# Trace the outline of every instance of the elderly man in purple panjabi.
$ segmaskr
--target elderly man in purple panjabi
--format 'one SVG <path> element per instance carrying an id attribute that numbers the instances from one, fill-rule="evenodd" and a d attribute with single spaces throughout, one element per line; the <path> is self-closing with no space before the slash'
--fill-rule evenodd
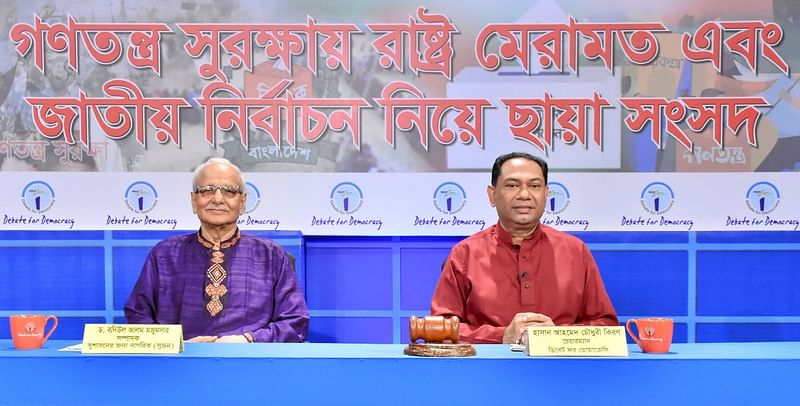
<path id="1" fill-rule="evenodd" d="M 304 298 L 288 256 L 281 247 L 272 241 L 240 233 L 236 223 L 245 206 L 244 182 L 240 170 L 228 161 L 220 158 L 213 158 L 197 168 L 193 179 L 192 206 L 201 223 L 200 230 L 196 233 L 169 238 L 156 245 L 148 256 L 138 281 L 125 306 L 125 314 L 129 323 L 183 324 L 184 336 L 191 342 L 303 342 L 307 335 L 309 316 Z"/>

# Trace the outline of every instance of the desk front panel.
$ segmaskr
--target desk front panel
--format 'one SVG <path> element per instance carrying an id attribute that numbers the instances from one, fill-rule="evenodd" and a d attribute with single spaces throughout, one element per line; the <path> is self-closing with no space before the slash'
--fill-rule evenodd
<path id="1" fill-rule="evenodd" d="M 477 345 L 478 356 L 469 358 L 419 358 L 402 355 L 403 344 L 186 344 L 186 351 L 178 355 L 89 355 L 56 351 L 74 342 L 52 341 L 39 351 L 16 351 L 8 340 L 0 342 L 0 404 L 19 405 L 37 404 L 52 405 L 265 404 L 289 405 L 308 404 L 415 404 L 504 404 L 508 402 L 553 402 L 557 404 L 607 404 L 626 401 L 651 404 L 743 404 L 749 402 L 780 404 L 795 404 L 800 401 L 795 388 L 800 371 L 800 343 L 674 344 L 672 353 L 660 355 L 643 354 L 634 346 L 627 358 L 531 358 L 522 353 L 513 353 L 504 345 Z"/>

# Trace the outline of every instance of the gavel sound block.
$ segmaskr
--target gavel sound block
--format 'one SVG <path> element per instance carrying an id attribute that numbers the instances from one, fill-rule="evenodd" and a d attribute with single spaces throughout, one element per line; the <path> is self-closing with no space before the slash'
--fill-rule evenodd
<path id="1" fill-rule="evenodd" d="M 468 343 L 458 343 L 459 331 L 459 318 L 454 316 L 447 318 L 440 316 L 427 316 L 423 318 L 419 318 L 415 316 L 411 316 L 410 321 L 410 336 L 411 342 L 404 350 L 404 354 L 415 356 L 444 357 L 455 357 L 474 356 L 476 353 L 475 349 Z M 424 343 L 417 343 L 418 339 L 423 339 Z"/>

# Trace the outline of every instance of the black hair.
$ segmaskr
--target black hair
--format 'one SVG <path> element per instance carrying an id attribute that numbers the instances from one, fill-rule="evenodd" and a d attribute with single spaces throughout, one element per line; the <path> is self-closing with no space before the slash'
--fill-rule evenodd
<path id="1" fill-rule="evenodd" d="M 492 168 L 492 174 L 491 183 L 495 188 L 501 173 L 501 168 L 504 163 L 510 159 L 519 158 L 527 159 L 536 163 L 541 167 L 544 178 L 545 184 L 547 183 L 548 175 L 548 166 L 545 160 L 539 157 L 523 152 L 511 152 L 497 157 Z"/>

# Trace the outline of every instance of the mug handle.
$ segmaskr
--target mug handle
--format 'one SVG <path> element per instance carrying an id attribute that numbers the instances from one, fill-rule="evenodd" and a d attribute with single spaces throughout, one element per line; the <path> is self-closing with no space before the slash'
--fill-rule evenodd
<path id="1" fill-rule="evenodd" d="M 631 323 L 635 324 L 638 331 L 638 326 L 637 321 L 633 319 L 629 319 L 626 323 L 626 329 L 629 334 L 631 337 L 640 348 L 643 348 L 641 343 L 637 336 L 633 332 L 631 328 Z"/>
<path id="2" fill-rule="evenodd" d="M 55 330 L 58 324 L 58 319 L 56 316 L 52 315 L 48 315 L 46 318 L 45 323 L 45 327 L 46 325 L 48 320 L 52 319 L 54 322 L 53 326 L 51 328 L 45 336 L 42 343 L 43 344 L 48 340 Z"/>

